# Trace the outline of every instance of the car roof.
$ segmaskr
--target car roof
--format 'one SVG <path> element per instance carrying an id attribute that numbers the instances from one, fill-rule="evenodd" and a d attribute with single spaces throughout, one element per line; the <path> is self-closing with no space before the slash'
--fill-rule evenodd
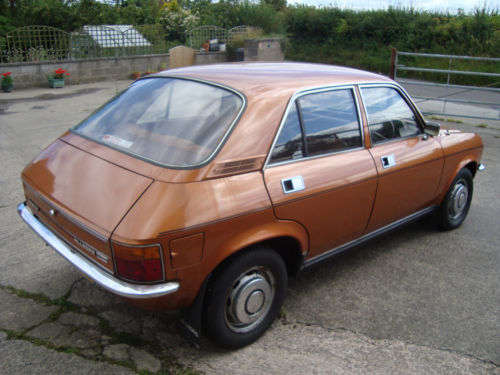
<path id="1" fill-rule="evenodd" d="M 245 63 L 232 63 L 205 65 L 198 65 L 168 70 L 157 74 L 157 76 L 173 76 L 198 79 L 217 83 L 231 87 L 249 96 L 254 96 L 274 94 L 290 95 L 296 92 L 318 87 L 364 83 L 385 82 L 392 82 L 390 79 L 376 74 L 352 68 L 322 64 L 286 62 L 247 62 Z"/>

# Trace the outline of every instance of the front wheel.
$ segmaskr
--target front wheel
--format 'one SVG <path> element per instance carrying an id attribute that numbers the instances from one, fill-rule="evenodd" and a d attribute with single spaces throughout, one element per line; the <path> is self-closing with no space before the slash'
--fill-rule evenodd
<path id="1" fill-rule="evenodd" d="M 234 349 L 242 347 L 254 341 L 262 335 L 272 323 L 277 315 L 283 303 L 288 281 L 286 268 L 282 258 L 273 249 L 266 247 L 260 247 L 245 251 L 230 258 L 215 275 L 207 292 L 204 318 L 205 322 L 204 326 L 208 337 L 219 346 L 229 349 Z"/>
<path id="2" fill-rule="evenodd" d="M 469 210 L 471 202 L 473 190 L 473 178 L 469 169 L 463 168 L 457 175 L 451 185 L 440 207 L 439 216 L 439 225 L 443 228 L 449 230 L 459 227 L 465 219 Z"/>

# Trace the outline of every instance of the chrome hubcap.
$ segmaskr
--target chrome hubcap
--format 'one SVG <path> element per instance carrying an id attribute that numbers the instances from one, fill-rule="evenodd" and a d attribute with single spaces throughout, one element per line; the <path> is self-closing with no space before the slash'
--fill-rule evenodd
<path id="1" fill-rule="evenodd" d="M 239 276 L 233 284 L 226 301 L 225 319 L 230 329 L 240 333 L 249 331 L 259 324 L 266 316 L 271 306 L 274 296 L 274 278 L 268 269 L 260 267 L 256 267 L 249 270 Z"/>
<path id="2" fill-rule="evenodd" d="M 468 198 L 469 192 L 467 184 L 461 180 L 456 183 L 452 192 L 449 209 L 450 217 L 453 219 L 455 219 L 461 215 L 464 211 L 467 205 Z"/>

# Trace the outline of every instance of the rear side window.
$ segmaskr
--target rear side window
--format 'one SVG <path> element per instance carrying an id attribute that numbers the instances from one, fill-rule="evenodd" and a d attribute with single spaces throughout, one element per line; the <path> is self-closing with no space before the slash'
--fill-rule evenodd
<path id="1" fill-rule="evenodd" d="M 418 125 L 417 118 L 415 114 L 411 108 L 396 89 L 388 87 L 371 87 L 367 88 L 362 88 L 362 97 L 366 109 L 372 143 L 375 144 L 395 139 L 410 137 L 422 134 L 422 132 Z"/>
<path id="2" fill-rule="evenodd" d="M 289 112 L 281 131 L 272 153 L 272 161 L 275 162 L 286 161 L 286 160 L 302 158 L 305 152 L 304 141 L 302 134 L 301 126 L 296 103 L 294 103 Z"/>
<path id="3" fill-rule="evenodd" d="M 339 89 L 330 91 L 309 94 L 299 97 L 292 105 L 273 149 L 270 161 L 275 163 L 305 157 L 332 153 L 362 146 L 362 138 L 357 109 L 352 89 Z"/>
<path id="4" fill-rule="evenodd" d="M 352 90 L 338 90 L 334 91 L 308 95 L 301 97 L 298 101 L 302 114 L 308 152 L 309 156 L 338 151 L 361 146 L 361 133 L 356 109 L 353 96 Z"/>
<path id="5" fill-rule="evenodd" d="M 138 157 L 164 165 L 176 167 L 190 167 L 202 164 L 211 157 L 225 138 L 243 106 L 243 99 L 236 93 L 224 88 L 191 80 L 171 78 L 150 78 L 137 81 L 121 94 L 110 101 L 73 129 L 75 133 Z"/>

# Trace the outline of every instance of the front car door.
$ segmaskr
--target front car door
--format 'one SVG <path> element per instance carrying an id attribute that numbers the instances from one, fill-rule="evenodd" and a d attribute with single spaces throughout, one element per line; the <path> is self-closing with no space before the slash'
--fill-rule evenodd
<path id="1" fill-rule="evenodd" d="M 298 221 L 307 229 L 310 240 L 309 259 L 359 237 L 363 232 L 368 222 L 373 204 L 377 183 L 377 173 L 371 154 L 365 147 L 358 103 L 355 88 L 350 86 L 310 91 L 296 95 L 290 102 L 264 171 L 265 181 L 277 218 Z"/>
<path id="2" fill-rule="evenodd" d="M 395 85 L 366 85 L 361 87 L 362 100 L 368 120 L 371 142 L 370 152 L 376 165 L 379 179 L 375 204 L 367 229 L 367 233 L 423 210 L 427 209 L 435 197 L 441 177 L 443 165 L 443 153 L 441 145 L 435 138 L 424 134 L 424 126 L 423 119 L 404 92 Z"/>

